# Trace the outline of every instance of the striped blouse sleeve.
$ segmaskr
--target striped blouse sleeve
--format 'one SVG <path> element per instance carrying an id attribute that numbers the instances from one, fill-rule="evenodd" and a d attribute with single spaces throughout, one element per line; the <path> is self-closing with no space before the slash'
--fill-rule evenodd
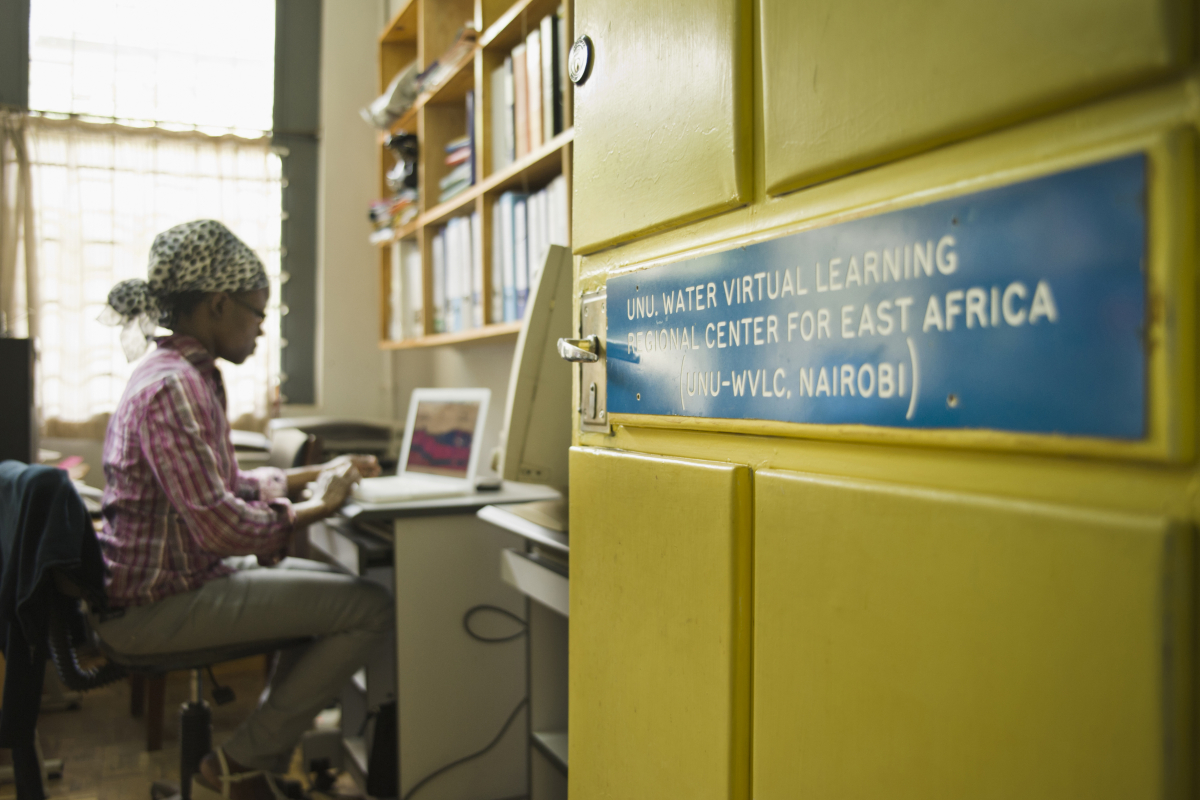
<path id="1" fill-rule="evenodd" d="M 199 398 L 205 389 L 186 376 L 175 375 L 167 380 L 149 403 L 140 430 L 143 455 L 171 504 L 200 548 L 218 556 L 269 554 L 279 552 L 286 544 L 294 526 L 294 511 L 286 499 L 243 499 L 224 483 L 210 439 L 212 434 L 206 425 L 205 415 L 210 412 Z"/>

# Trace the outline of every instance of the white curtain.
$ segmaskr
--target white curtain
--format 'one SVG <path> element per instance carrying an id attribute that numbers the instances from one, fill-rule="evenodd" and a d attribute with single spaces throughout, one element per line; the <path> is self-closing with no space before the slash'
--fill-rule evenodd
<path id="1" fill-rule="evenodd" d="M 280 340 L 279 301 L 281 218 L 281 163 L 267 140 L 178 132 L 32 117 L 27 124 L 36 212 L 39 305 L 40 401 L 43 426 L 49 435 L 93 435 L 116 405 L 135 364 L 127 364 L 119 343 L 119 330 L 96 322 L 111 287 L 121 279 L 145 277 L 149 248 L 156 233 L 192 219 L 209 218 L 223 222 L 261 257 L 271 278 L 271 303 L 256 353 L 240 367 L 221 362 L 229 403 L 229 418 L 238 427 L 262 429 L 277 402 Z"/>
<path id="2" fill-rule="evenodd" d="M 26 138 L 26 118 L 24 114 L 0 109 L 0 336 L 29 337 L 37 334 L 37 268 L 30 168 Z"/>

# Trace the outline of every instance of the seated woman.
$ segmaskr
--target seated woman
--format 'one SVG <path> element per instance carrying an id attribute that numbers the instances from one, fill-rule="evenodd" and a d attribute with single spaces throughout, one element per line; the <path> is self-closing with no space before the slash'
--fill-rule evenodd
<path id="1" fill-rule="evenodd" d="M 313 562 L 283 557 L 294 530 L 334 513 L 360 475 L 379 474 L 372 457 L 341 457 L 317 469 L 240 471 L 235 460 L 217 357 L 239 365 L 254 352 L 268 298 L 268 281 L 262 263 L 250 249 L 219 222 L 203 220 L 177 226 L 157 236 L 151 249 L 148 280 L 123 281 L 111 291 L 105 321 L 125 324 L 122 341 L 131 359 L 143 353 L 157 324 L 173 330 L 135 370 L 108 426 L 103 457 L 106 482 L 100 543 L 108 571 L 106 587 L 111 605 L 121 611 L 93 621 L 101 637 L 119 653 L 148 654 L 196 650 L 243 642 L 313 636 L 311 644 L 281 653 L 257 708 L 222 746 L 204 758 L 191 797 L 282 798 L 273 773 L 284 771 L 302 734 L 393 627 L 392 601 L 384 588 Z M 286 499 L 287 489 L 316 480 L 312 499 L 292 504 Z"/>

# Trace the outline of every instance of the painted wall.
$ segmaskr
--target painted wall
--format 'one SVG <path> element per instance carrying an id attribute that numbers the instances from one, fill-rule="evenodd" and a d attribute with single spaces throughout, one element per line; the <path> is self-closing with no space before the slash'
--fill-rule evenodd
<path id="1" fill-rule="evenodd" d="M 316 405 L 284 407 L 284 417 L 316 413 L 341 417 L 387 419 L 391 417 L 390 357 L 377 349 L 378 253 L 366 240 L 370 230 L 365 211 L 375 192 L 377 163 L 375 133 L 359 116 L 359 109 L 376 97 L 376 39 L 384 14 L 380 0 L 343 0 L 323 3 L 318 220 L 318 260 Z"/>

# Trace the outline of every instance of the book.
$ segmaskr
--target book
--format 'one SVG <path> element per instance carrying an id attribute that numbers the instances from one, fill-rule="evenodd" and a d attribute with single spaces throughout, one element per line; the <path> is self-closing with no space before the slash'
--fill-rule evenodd
<path id="1" fill-rule="evenodd" d="M 434 317 L 433 324 L 434 333 L 441 333 L 446 331 L 446 296 L 445 243 L 444 228 L 435 234 L 431 243 L 432 273 L 432 301 Z"/>
<path id="2" fill-rule="evenodd" d="M 511 55 L 505 58 L 504 67 L 505 71 L 504 78 L 505 82 L 504 89 L 504 139 L 506 151 L 506 165 L 511 163 L 516 159 L 515 140 L 515 123 L 513 61 Z"/>
<path id="3" fill-rule="evenodd" d="M 515 143 L 514 156 L 518 160 L 524 157 L 530 151 L 528 125 L 528 80 L 526 74 L 527 61 L 526 56 L 526 44 L 522 43 L 512 49 L 513 81 L 513 93 L 514 139 Z"/>
<path id="4" fill-rule="evenodd" d="M 558 103 L 560 114 L 560 125 L 559 132 L 565 131 L 570 124 L 568 117 L 570 110 L 565 98 L 570 83 L 568 75 L 568 58 L 571 47 L 571 43 L 568 38 L 569 34 L 565 20 L 565 7 L 560 5 L 555 14 L 558 57 L 557 67 L 558 75 Z"/>
<path id="5" fill-rule="evenodd" d="M 515 271 L 516 265 L 514 223 L 514 210 L 516 194 L 512 192 L 504 192 L 498 202 L 501 208 L 500 238 L 502 243 L 503 320 L 507 322 L 517 320 L 516 286 Z"/>
<path id="6" fill-rule="evenodd" d="M 562 22 L 554 15 L 548 15 L 542 18 L 540 25 L 541 51 L 542 104 L 544 140 L 549 140 L 562 131 L 562 109 L 558 62 L 560 58 L 557 26 Z"/>
<path id="7" fill-rule="evenodd" d="M 445 332 L 451 333 L 462 330 L 462 299 L 458 285 L 458 238 L 457 219 L 452 219 L 445 226 L 439 234 L 444 242 L 445 252 L 445 266 L 446 280 L 445 297 L 443 301 L 445 318 Z"/>
<path id="8" fill-rule="evenodd" d="M 492 245 L 490 270 L 491 278 L 490 318 L 493 323 L 505 321 L 504 302 L 503 245 L 501 204 L 498 200 L 492 204 L 492 225 L 490 239 Z"/>
<path id="9" fill-rule="evenodd" d="M 389 295 L 388 339 L 394 341 L 404 338 L 404 324 L 406 308 L 403 286 L 403 267 L 401 247 L 399 243 L 390 248 Z"/>
<path id="10" fill-rule="evenodd" d="M 535 286 L 545 258 L 545 252 L 543 248 L 543 221 L 546 193 L 544 189 L 529 196 L 526 207 L 528 244 L 527 248 L 529 256 L 528 269 L 530 287 Z"/>
<path id="11" fill-rule="evenodd" d="M 516 299 L 516 319 L 523 319 L 529 290 L 527 198 L 522 196 L 514 200 L 513 222 L 514 236 L 514 283 Z"/>
<path id="12" fill-rule="evenodd" d="M 471 185 L 475 184 L 475 152 L 476 148 L 475 133 L 475 91 L 472 89 L 465 94 L 465 105 L 468 143 L 467 145 L 470 180 Z"/>
<path id="13" fill-rule="evenodd" d="M 559 175 L 548 185 L 549 194 L 549 243 L 570 247 L 570 239 L 567 188 L 565 176 Z"/>
<path id="14" fill-rule="evenodd" d="M 485 323 L 484 268 L 483 264 L 482 233 L 479 214 L 476 210 L 470 217 L 470 246 L 472 277 L 471 283 L 472 297 L 472 322 L 474 327 L 482 327 Z"/>
<path id="15" fill-rule="evenodd" d="M 408 301 L 407 317 L 404 328 L 404 338 L 424 335 L 424 282 L 420 249 L 414 240 L 401 240 L 399 244 L 401 250 L 406 280 L 404 288 Z"/>
<path id="16" fill-rule="evenodd" d="M 529 140 L 529 150 L 533 151 L 541 147 L 544 141 L 543 131 L 542 96 L 542 66 L 540 30 L 536 29 L 529 33 L 526 39 L 526 78 L 528 83 L 527 94 L 527 125 Z"/>
<path id="17" fill-rule="evenodd" d="M 464 162 L 456 167 L 439 180 L 439 188 L 443 190 L 451 185 L 459 182 L 463 180 L 469 180 L 471 175 L 470 170 L 470 165 Z"/>
<path id="18" fill-rule="evenodd" d="M 451 166 L 461 164 L 465 162 L 469 159 L 471 154 L 469 149 L 463 148 L 454 151 L 445 157 L 445 165 Z"/>

